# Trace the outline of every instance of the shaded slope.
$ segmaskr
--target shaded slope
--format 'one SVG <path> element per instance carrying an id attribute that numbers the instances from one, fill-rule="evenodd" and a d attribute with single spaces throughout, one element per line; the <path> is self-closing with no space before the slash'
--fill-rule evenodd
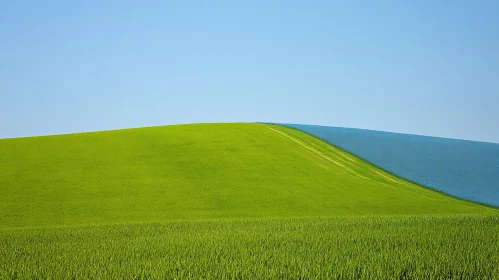
<path id="1" fill-rule="evenodd" d="M 311 134 L 362 158 L 392 173 L 425 186 L 462 198 L 492 205 L 499 206 L 499 144 L 432 137 L 358 129 L 309 125 L 302 125 L 286 124 L 286 126 L 296 128 Z"/>
<path id="2" fill-rule="evenodd" d="M 455 199 L 415 185 L 394 177 L 314 137 L 290 128 L 260 124 L 195 124 L 40 137 L 0 140 L 0 226 L 6 227 L 42 226 L 160 221 L 171 219 L 189 219 L 255 217 L 393 214 L 466 213 L 490 212 L 495 210 L 475 204 Z"/>

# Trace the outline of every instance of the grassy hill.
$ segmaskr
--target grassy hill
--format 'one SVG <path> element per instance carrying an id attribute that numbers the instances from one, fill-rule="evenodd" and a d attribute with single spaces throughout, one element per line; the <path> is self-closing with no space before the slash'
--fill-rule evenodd
<path id="1" fill-rule="evenodd" d="M 348 215 L 392 215 L 460 213 L 490 213 L 496 210 L 450 197 L 418 186 L 384 172 L 356 157 L 302 132 L 281 126 L 262 124 L 194 124 L 39 137 L 0 140 L 0 225 L 5 228 L 95 224 L 148 222 L 172 220 L 256 217 L 339 216 Z"/>
<path id="2" fill-rule="evenodd" d="M 268 124 L 197 124 L 121 130 L 91 133 L 0 140 L 0 279 L 463 279 L 499 279 L 498 239 L 499 217 L 497 209 L 457 199 L 416 185 L 386 173 L 358 158 L 298 130 Z"/>
<path id="3" fill-rule="evenodd" d="M 499 144 L 473 141 L 416 135 L 360 129 L 312 125 L 290 124 L 282 124 L 306 132 L 355 155 L 391 173 L 416 183 L 451 195 L 459 198 L 499 207 Z"/>

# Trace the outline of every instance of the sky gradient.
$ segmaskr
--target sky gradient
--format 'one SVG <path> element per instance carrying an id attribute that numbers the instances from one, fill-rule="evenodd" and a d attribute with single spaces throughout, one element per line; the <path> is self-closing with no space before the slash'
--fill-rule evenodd
<path id="1" fill-rule="evenodd" d="M 0 6 L 0 138 L 64 133 L 195 122 L 266 122 L 299 123 L 360 128 L 493 142 L 499 142 L 499 1 L 257 1 L 1 1 Z"/>

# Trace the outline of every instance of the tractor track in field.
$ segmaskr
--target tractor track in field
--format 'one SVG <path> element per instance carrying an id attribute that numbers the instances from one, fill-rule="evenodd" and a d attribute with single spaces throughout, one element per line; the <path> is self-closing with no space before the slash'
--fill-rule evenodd
<path id="1" fill-rule="evenodd" d="M 276 129 L 269 127 L 268 128 L 268 129 L 292 141 L 296 143 L 309 151 L 313 152 L 314 153 L 324 159 L 333 163 L 354 174 L 355 175 L 360 177 L 364 179 L 368 179 L 367 178 L 361 175 L 342 164 L 334 160 L 315 149 L 285 133 Z"/>

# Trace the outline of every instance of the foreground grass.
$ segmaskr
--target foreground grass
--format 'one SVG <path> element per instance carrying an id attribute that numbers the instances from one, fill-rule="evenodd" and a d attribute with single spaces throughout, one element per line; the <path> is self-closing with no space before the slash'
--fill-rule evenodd
<path id="1" fill-rule="evenodd" d="M 0 278 L 80 279 L 85 278 L 132 279 L 149 278 L 164 279 L 183 278 L 204 279 L 296 279 L 300 278 L 337 279 L 499 279 L 499 216 L 479 215 L 461 215 L 455 216 L 366 217 L 344 218 L 239 219 L 235 220 L 189 221 L 145 224 L 33 229 L 0 230 Z"/>
<path id="2" fill-rule="evenodd" d="M 457 199 L 426 189 L 393 176 L 308 134 L 288 128 L 262 124 L 198 124 L 147 128 L 53 136 L 0 140 L 0 228 L 143 222 L 160 222 L 165 220 L 260 217 L 326 216 L 454 213 L 491 213 L 497 210 Z"/>

